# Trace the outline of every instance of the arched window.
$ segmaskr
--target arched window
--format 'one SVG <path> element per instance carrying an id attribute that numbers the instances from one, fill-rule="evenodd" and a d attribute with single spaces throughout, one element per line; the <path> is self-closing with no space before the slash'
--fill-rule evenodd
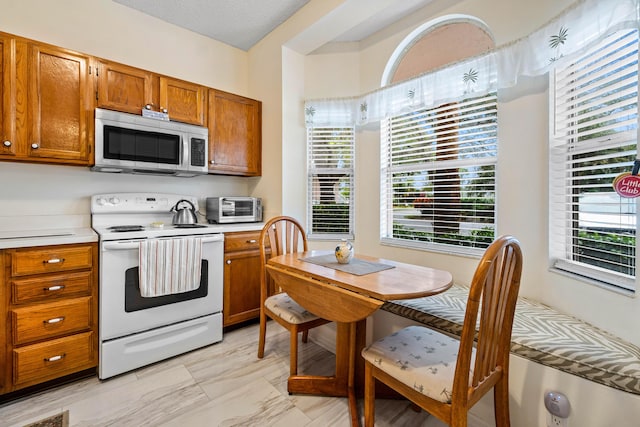
<path id="1" fill-rule="evenodd" d="M 495 92 L 477 97 L 469 90 L 469 98 L 428 107 L 419 107 L 381 121 L 381 240 L 390 244 L 450 252 L 480 254 L 495 237 L 495 170 L 497 155 L 497 105 Z M 415 30 L 401 42 L 392 55 L 382 76 L 382 86 L 397 83 L 476 55 L 481 54 L 494 47 L 494 41 L 485 24 L 472 17 L 455 15 L 429 22 Z M 470 85 L 477 79 L 477 71 L 470 69 L 464 76 L 464 81 Z M 445 79 L 437 84 L 449 84 Z"/>

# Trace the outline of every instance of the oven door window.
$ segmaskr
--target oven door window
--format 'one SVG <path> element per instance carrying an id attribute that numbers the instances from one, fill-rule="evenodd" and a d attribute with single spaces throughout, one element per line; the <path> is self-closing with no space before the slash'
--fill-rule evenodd
<path id="1" fill-rule="evenodd" d="M 206 297 L 208 293 L 208 260 L 202 260 L 201 271 L 201 280 L 199 288 L 193 291 L 150 298 L 145 298 L 141 296 L 139 286 L 139 267 L 128 268 L 125 272 L 125 312 L 132 312 L 189 300 Z"/>
<path id="2" fill-rule="evenodd" d="M 180 158 L 180 136 L 175 134 L 166 134 L 162 133 L 129 129 L 105 125 L 104 128 L 104 151 L 103 155 L 105 159 L 113 159 L 166 164 L 179 164 Z"/>

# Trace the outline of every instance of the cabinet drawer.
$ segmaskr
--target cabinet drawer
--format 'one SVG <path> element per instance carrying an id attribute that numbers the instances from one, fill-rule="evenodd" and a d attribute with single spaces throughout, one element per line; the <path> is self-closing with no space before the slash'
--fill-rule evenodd
<path id="1" fill-rule="evenodd" d="M 260 231 L 253 231 L 251 232 L 243 232 L 225 233 L 225 243 L 224 241 L 225 252 L 241 251 L 248 250 L 259 250 L 259 243 Z"/>
<path id="2" fill-rule="evenodd" d="M 96 359 L 93 342 L 94 342 L 93 332 L 87 332 L 63 338 L 48 341 L 41 343 L 14 349 L 13 354 L 14 370 L 13 375 L 14 385 L 47 381 L 54 378 L 92 367 L 96 365 Z"/>
<path id="3" fill-rule="evenodd" d="M 92 268 L 92 246 L 79 246 L 75 247 L 61 246 L 41 249 L 15 250 L 11 254 L 11 272 L 12 276 L 16 276 L 81 269 Z"/>
<path id="4" fill-rule="evenodd" d="M 89 329 L 91 324 L 91 297 L 82 297 L 80 298 L 68 299 L 55 302 L 11 309 L 14 346 L 42 339 L 54 337 L 65 334 Z"/>
<path id="5" fill-rule="evenodd" d="M 44 277 L 17 279 L 11 280 L 12 298 L 12 303 L 18 304 L 35 301 L 39 301 L 57 298 L 79 295 L 89 295 L 91 291 L 92 275 L 92 271 L 82 271 L 84 272 L 57 274 L 48 275 Z"/>

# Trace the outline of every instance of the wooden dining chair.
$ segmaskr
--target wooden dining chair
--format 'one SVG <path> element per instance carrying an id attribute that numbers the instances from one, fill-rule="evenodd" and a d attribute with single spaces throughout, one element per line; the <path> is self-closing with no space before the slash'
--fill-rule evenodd
<path id="1" fill-rule="evenodd" d="M 303 227 L 293 218 L 286 216 L 279 216 L 271 219 L 264 225 L 260 237 L 260 253 L 262 265 L 261 275 L 260 306 L 260 329 L 258 357 L 263 358 L 264 354 L 267 316 L 287 329 L 290 334 L 290 375 L 297 375 L 297 361 L 298 333 L 302 333 L 302 342 L 307 342 L 309 329 L 331 322 L 307 311 L 286 294 L 272 284 L 265 267 L 269 258 L 284 254 L 307 251 L 307 239 Z"/>
<path id="2" fill-rule="evenodd" d="M 451 426 L 467 426 L 467 412 L 486 393 L 493 387 L 496 427 L 510 426 L 509 409 L 508 375 L 511 333 L 522 268 L 522 255 L 519 242 L 512 236 L 501 236 L 487 248 L 474 274 L 470 288 L 461 336 L 457 339 L 423 326 L 410 326 L 381 339 L 362 351 L 365 362 L 365 426 L 372 427 L 374 423 L 375 380 L 379 380 L 395 390 L 415 404 Z"/>

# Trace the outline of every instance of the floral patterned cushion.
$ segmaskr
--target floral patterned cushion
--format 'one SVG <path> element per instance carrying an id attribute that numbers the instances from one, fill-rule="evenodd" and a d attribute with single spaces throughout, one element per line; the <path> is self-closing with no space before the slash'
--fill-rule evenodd
<path id="1" fill-rule="evenodd" d="M 459 340 L 450 337 L 434 330 L 419 326 L 410 326 L 383 338 L 362 351 L 363 357 L 368 361 L 406 385 L 433 399 L 447 403 L 451 403 L 451 394 L 459 346 Z M 475 358 L 475 348 L 472 354 L 472 365 Z"/>
<path id="2" fill-rule="evenodd" d="M 274 313 L 274 314 L 290 323 L 299 324 L 307 322 L 319 318 L 303 308 L 285 293 L 280 293 L 269 297 L 265 301 L 265 306 Z"/>

